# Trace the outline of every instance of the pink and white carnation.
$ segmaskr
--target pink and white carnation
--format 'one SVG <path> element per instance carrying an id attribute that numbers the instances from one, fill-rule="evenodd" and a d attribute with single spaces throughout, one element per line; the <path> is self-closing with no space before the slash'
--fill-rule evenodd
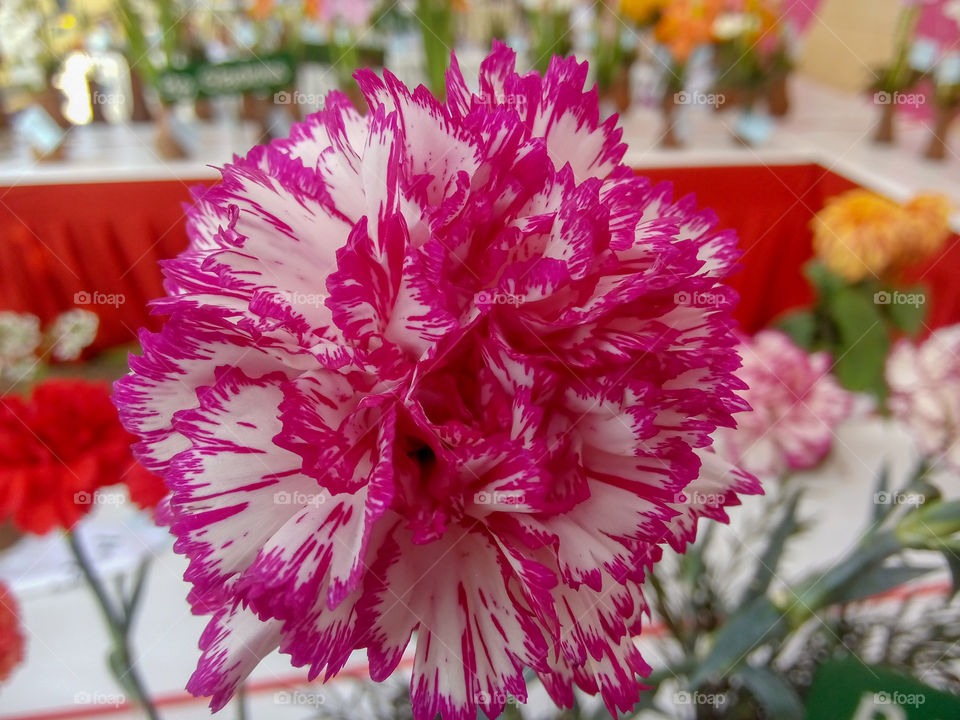
<path id="1" fill-rule="evenodd" d="M 221 709 L 262 657 L 277 648 L 314 676 L 334 677 L 354 650 L 365 649 L 374 681 L 391 676 L 414 635 L 411 695 L 416 719 L 475 720 L 478 708 L 496 718 L 509 697 L 525 699 L 524 668 L 534 670 L 558 705 L 571 705 L 575 687 L 601 696 L 612 713 L 633 707 L 648 669 L 634 642 L 648 609 L 639 584 L 667 546 L 680 553 L 695 536 L 699 517 L 722 520 L 739 493 L 759 493 L 757 482 L 710 450 L 712 433 L 744 408 L 730 311 L 737 297 L 724 283 L 738 256 L 733 232 L 713 232 L 716 216 L 639 177 L 621 162 L 625 149 L 615 118 L 600 121 L 596 90 L 583 91 L 588 66 L 555 58 L 545 76 L 516 74 L 513 52 L 499 43 L 481 67 L 479 95 L 470 93 L 455 61 L 447 76 L 447 101 L 441 104 L 421 86 L 412 92 L 388 72 L 356 74 L 371 111 L 363 118 L 340 93 L 285 138 L 224 166 L 220 185 L 197 192 L 189 217 L 190 247 L 163 267 L 169 296 L 154 305 L 169 318 L 160 333 L 142 333 L 143 352 L 114 393 L 126 427 L 140 436 L 140 461 L 167 480 L 176 550 L 188 557 L 193 608 L 213 616 L 201 640 L 202 659 L 187 687 Z M 718 299 L 707 308 L 677 303 L 701 292 Z"/>
<path id="2" fill-rule="evenodd" d="M 923 453 L 936 463 L 942 461 L 956 470 L 960 470 L 960 324 L 936 330 L 922 343 L 917 345 L 906 339 L 897 342 L 887 359 L 886 377 L 890 391 L 888 404 L 895 417 L 907 425 Z"/>
<path id="3" fill-rule="evenodd" d="M 853 395 L 840 386 L 830 372 L 832 363 L 830 355 L 824 352 L 809 353 L 798 346 L 783 332 L 763 329 L 751 338 L 745 338 L 739 348 L 744 363 L 738 374 L 748 387 L 742 394 L 753 410 L 739 418 L 737 428 L 724 428 L 717 435 L 718 448 L 723 455 L 747 471 L 763 477 L 777 477 L 787 472 L 812 468 L 822 461 L 831 450 L 838 424 L 848 417 L 853 407 Z"/>

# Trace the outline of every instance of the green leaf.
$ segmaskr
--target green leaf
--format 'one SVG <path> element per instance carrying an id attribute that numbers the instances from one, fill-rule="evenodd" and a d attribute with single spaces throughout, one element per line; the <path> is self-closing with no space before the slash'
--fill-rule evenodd
<path id="1" fill-rule="evenodd" d="M 952 587 L 950 595 L 951 598 L 960 592 L 960 557 L 949 549 L 945 549 L 942 553 L 947 561 L 951 575 L 952 583 Z"/>
<path id="2" fill-rule="evenodd" d="M 931 483 L 928 479 L 928 475 L 929 469 L 925 460 L 921 460 L 917 465 L 908 481 L 905 485 L 902 493 L 907 494 L 914 494 L 923 496 L 923 504 L 927 505 L 942 500 L 942 493 L 939 488 Z"/>
<path id="3" fill-rule="evenodd" d="M 842 278 L 831 271 L 822 263 L 816 260 L 812 260 L 804 265 L 803 270 L 803 274 L 815 289 L 822 300 L 830 300 L 834 294 L 847 287 L 846 281 Z"/>
<path id="4" fill-rule="evenodd" d="M 797 600 L 791 608 L 791 615 L 795 621 L 803 621 L 827 606 L 834 603 L 834 598 L 848 591 L 848 588 L 855 587 L 861 578 L 883 563 L 886 559 L 904 547 L 893 532 L 883 532 L 870 535 L 853 551 L 825 573 L 815 572 L 793 592 Z"/>
<path id="5" fill-rule="evenodd" d="M 895 529 L 895 533 L 904 546 L 919 549 L 940 549 L 948 545 L 953 537 L 960 539 L 960 499 L 945 501 L 937 501 L 919 504 L 900 519 Z"/>
<path id="6" fill-rule="evenodd" d="M 808 350 L 812 349 L 816 338 L 817 322 L 816 317 L 812 311 L 803 310 L 789 313 L 780 318 L 775 324 L 777 328 L 789 336 L 798 346 Z"/>
<path id="7" fill-rule="evenodd" d="M 730 616 L 714 636 L 712 647 L 700 665 L 692 674 L 690 680 L 690 689 L 696 689 L 709 678 L 724 675 L 740 665 L 753 650 L 761 645 L 764 641 L 780 637 L 787 628 L 786 619 L 783 613 L 765 596 L 760 596 Z"/>
<path id="8" fill-rule="evenodd" d="M 782 677 L 768 668 L 745 665 L 736 672 L 735 677 L 750 693 L 766 712 L 766 716 L 780 720 L 803 720 L 805 711 L 802 701 L 792 686 Z"/>
<path id="9" fill-rule="evenodd" d="M 910 582 L 937 569 L 936 567 L 929 567 L 905 565 L 903 566 L 883 566 L 872 568 L 857 578 L 856 582 L 850 584 L 842 588 L 831 597 L 832 601 L 841 604 L 845 604 L 873 596 L 890 590 Z"/>
<path id="10" fill-rule="evenodd" d="M 884 305 L 885 312 L 890 321 L 894 326 L 908 335 L 914 336 L 921 328 L 927 313 L 927 296 L 924 288 L 918 286 L 899 291 L 887 291 L 885 296 L 893 301 Z"/>
<path id="11" fill-rule="evenodd" d="M 753 577 L 746 590 L 738 606 L 743 606 L 760 596 L 765 595 L 775 574 L 787 540 L 797 531 L 798 525 L 796 511 L 802 492 L 798 490 L 789 497 L 783 510 L 779 521 L 770 536 L 769 542 L 757 562 Z"/>
<path id="12" fill-rule="evenodd" d="M 703 576 L 705 567 L 704 558 L 706 550 L 709 546 L 714 533 L 714 528 L 719 526 L 715 523 L 709 523 L 703 532 L 681 557 L 681 579 L 692 586 Z"/>
<path id="13" fill-rule="evenodd" d="M 143 30 L 146 24 L 137 11 L 130 0 L 118 0 L 117 6 L 120 23 L 125 33 L 127 40 L 128 61 L 136 65 L 137 70 L 148 84 L 155 85 L 157 77 L 157 70 L 150 58 L 150 43 Z"/>
<path id="14" fill-rule="evenodd" d="M 882 498 L 889 494 L 889 465 L 885 462 L 878 471 L 877 481 L 874 487 L 874 493 L 872 497 L 874 507 L 873 512 L 873 524 L 878 525 L 889 516 L 894 508 L 894 504 L 881 502 Z"/>
<path id="15" fill-rule="evenodd" d="M 130 698 L 134 698 L 138 697 L 137 692 L 130 675 L 130 669 L 129 664 L 121 650 L 114 648 L 108 653 L 107 660 L 111 674 L 115 680 L 120 686 L 126 696 Z"/>
<path id="16" fill-rule="evenodd" d="M 884 320 L 878 305 L 873 302 L 873 297 L 864 292 L 862 287 L 844 287 L 835 293 L 828 309 L 837 327 L 838 341 L 834 358 L 834 373 L 842 385 L 851 391 L 872 393 L 882 402 L 887 394 L 884 374 L 885 361 L 890 347 L 890 342 Z"/>

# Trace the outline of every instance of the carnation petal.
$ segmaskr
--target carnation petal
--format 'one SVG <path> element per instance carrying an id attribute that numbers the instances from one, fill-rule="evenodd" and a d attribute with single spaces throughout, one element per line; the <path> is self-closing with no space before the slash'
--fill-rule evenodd
<path id="1" fill-rule="evenodd" d="M 212 618 L 204 631 L 200 641 L 202 653 L 198 666 L 187 684 L 187 690 L 197 696 L 211 696 L 211 710 L 216 713 L 227 704 L 241 684 L 263 658 L 278 646 L 280 640 L 281 624 L 274 620 L 262 621 L 252 611 L 236 605 L 221 610 Z"/>

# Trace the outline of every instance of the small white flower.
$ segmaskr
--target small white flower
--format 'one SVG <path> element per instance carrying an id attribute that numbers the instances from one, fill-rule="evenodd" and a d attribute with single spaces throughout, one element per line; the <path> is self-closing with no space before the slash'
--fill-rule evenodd
<path id="1" fill-rule="evenodd" d="M 35 315 L 11 312 L 0 312 L 0 364 L 4 365 L 18 361 L 33 355 L 40 343 L 41 337 L 39 320 Z"/>
<path id="2" fill-rule="evenodd" d="M 83 350 L 95 340 L 99 324 L 99 318 L 95 313 L 81 309 L 73 309 L 59 315 L 47 331 L 47 340 L 52 349 L 52 354 L 55 359 L 61 361 L 69 361 L 79 358 Z"/>
<path id="3" fill-rule="evenodd" d="M 761 24 L 760 18 L 753 13 L 730 12 L 719 15 L 714 22 L 712 30 L 715 37 L 720 40 L 730 40 L 750 32 L 755 32 L 760 28 Z"/>
<path id="4" fill-rule="evenodd" d="M 4 383 L 10 385 L 15 385 L 32 381 L 37 376 L 39 368 L 39 362 L 33 357 L 29 357 L 9 363 L 0 363 L 0 379 Z"/>

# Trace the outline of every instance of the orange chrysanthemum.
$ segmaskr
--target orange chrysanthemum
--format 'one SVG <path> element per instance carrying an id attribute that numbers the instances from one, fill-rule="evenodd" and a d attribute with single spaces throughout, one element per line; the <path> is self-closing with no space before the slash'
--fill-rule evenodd
<path id="1" fill-rule="evenodd" d="M 656 40 L 666 46 L 674 60 L 681 64 L 685 63 L 696 48 L 710 42 L 714 22 L 721 9 L 720 0 L 680 0 L 666 4 L 654 31 Z"/>
<path id="2" fill-rule="evenodd" d="M 929 258 L 941 248 L 949 235 L 948 218 L 951 203 L 940 195 L 921 195 L 902 205 L 867 190 L 856 189 L 831 199 L 812 221 L 814 250 L 819 259 L 832 271 L 850 282 L 856 282 L 870 276 L 886 280 L 895 279 L 903 269 Z"/>

